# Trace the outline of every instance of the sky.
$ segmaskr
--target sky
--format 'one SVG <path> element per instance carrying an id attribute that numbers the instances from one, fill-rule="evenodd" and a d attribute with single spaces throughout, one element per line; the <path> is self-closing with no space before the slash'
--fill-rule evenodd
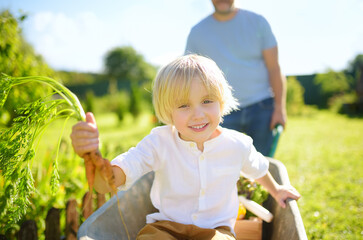
<path id="1" fill-rule="evenodd" d="M 192 26 L 213 12 L 213 6 L 210 0 L 67 0 L 0 0 L 0 10 L 9 9 L 14 16 L 18 16 L 22 13 L 26 13 L 29 17 L 20 24 L 25 38 L 53 69 L 60 70 L 88 72 L 104 72 L 104 59 L 108 51 L 116 47 L 131 46 L 150 63 L 156 66 L 163 65 L 184 53 L 187 37 Z M 345 69 L 352 60 L 359 54 L 363 54 L 363 0 L 235 0 L 235 6 L 262 14 L 269 22 L 278 42 L 280 67 L 285 75 L 301 75 L 326 72 L 330 69 L 337 71 Z"/>

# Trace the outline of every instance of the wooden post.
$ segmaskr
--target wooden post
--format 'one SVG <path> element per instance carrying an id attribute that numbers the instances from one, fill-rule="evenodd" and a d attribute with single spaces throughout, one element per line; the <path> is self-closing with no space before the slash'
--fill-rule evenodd
<path id="1" fill-rule="evenodd" d="M 37 232 L 37 226 L 34 220 L 28 220 L 24 222 L 23 223 L 18 234 L 18 240 L 36 240 L 38 239 Z"/>
<path id="2" fill-rule="evenodd" d="M 77 238 L 77 233 L 79 225 L 79 215 L 77 211 L 77 203 L 75 199 L 72 199 L 68 201 L 66 205 L 66 240 L 76 240 Z"/>
<path id="3" fill-rule="evenodd" d="M 82 202 L 82 214 L 85 219 L 87 219 L 93 212 L 93 204 L 92 193 L 88 192 L 87 191 L 83 197 Z"/>
<path id="4" fill-rule="evenodd" d="M 45 240 L 59 240 L 60 238 L 61 233 L 60 232 L 60 210 L 56 208 L 52 207 L 48 212 L 46 218 L 46 219 Z"/>

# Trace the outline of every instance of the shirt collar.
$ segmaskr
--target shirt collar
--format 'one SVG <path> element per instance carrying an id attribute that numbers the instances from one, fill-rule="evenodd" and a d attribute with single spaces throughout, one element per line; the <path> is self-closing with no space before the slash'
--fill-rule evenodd
<path id="1" fill-rule="evenodd" d="M 175 126 L 171 126 L 172 128 L 173 134 L 176 141 L 189 149 L 193 150 L 194 151 L 199 151 L 195 142 L 191 141 L 186 141 L 182 139 L 181 139 Z M 220 129 L 221 133 L 216 137 L 205 142 L 204 143 L 204 152 L 205 152 L 214 147 L 218 144 L 221 144 L 221 139 L 223 139 L 224 134 L 225 130 L 223 127 L 219 126 L 218 128 Z"/>

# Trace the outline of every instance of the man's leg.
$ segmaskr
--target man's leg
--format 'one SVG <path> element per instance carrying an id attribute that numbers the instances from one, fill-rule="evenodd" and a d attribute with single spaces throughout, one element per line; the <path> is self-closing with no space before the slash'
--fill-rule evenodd
<path id="1" fill-rule="evenodd" d="M 235 111 L 224 117 L 224 120 L 222 124 L 221 125 L 226 128 L 235 130 L 241 132 L 243 132 L 243 112 L 240 110 L 236 111 Z"/>
<path id="2" fill-rule="evenodd" d="M 268 156 L 272 145 L 273 139 L 273 134 L 270 128 L 270 123 L 273 111 L 274 106 L 273 105 L 274 103 L 272 98 L 270 98 L 262 101 L 253 105 L 249 106 L 242 110 L 244 113 L 244 117 L 246 121 L 246 125 L 243 131 L 248 135 L 252 137 L 254 146 L 256 147 L 257 151 L 261 152 L 263 155 Z"/>

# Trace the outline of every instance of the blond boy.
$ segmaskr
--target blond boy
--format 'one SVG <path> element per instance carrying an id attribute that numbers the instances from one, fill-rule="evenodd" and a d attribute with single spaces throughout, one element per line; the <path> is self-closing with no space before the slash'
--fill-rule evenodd
<path id="1" fill-rule="evenodd" d="M 293 187 L 278 185 L 268 172 L 268 160 L 254 148 L 251 138 L 239 132 L 223 128 L 219 125 L 225 115 L 236 109 L 237 103 L 232 95 L 232 91 L 225 79 L 222 72 L 212 60 L 198 55 L 187 55 L 178 58 L 160 69 L 155 79 L 153 89 L 153 102 L 157 118 L 166 125 L 154 128 L 151 133 L 139 142 L 137 146 L 118 156 L 112 162 L 117 187 L 121 190 L 127 190 L 138 178 L 151 171 L 156 172 L 150 195 L 152 203 L 158 211 L 147 216 L 147 225 L 139 232 L 138 239 L 235 239 L 233 229 L 237 215 L 238 203 L 236 184 L 241 172 L 247 177 L 254 179 L 265 187 L 281 206 L 285 208 L 285 199 L 290 198 L 297 199 L 301 196 Z M 97 150 L 99 146 L 99 135 L 93 114 L 87 113 L 87 122 L 79 122 L 74 127 L 71 135 L 73 146 L 77 154 L 81 156 L 88 152 Z M 112 190 L 96 171 L 95 188 L 97 192 L 104 193 Z"/>

